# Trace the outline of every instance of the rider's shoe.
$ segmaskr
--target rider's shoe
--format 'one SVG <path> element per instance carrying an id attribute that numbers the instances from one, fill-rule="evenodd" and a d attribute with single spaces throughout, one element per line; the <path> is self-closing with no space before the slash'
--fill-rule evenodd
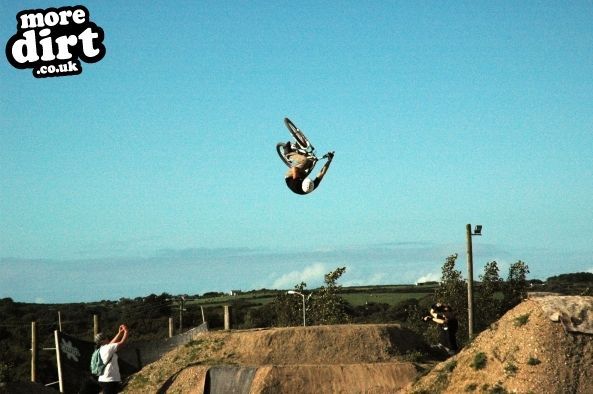
<path id="1" fill-rule="evenodd" d="M 295 150 L 292 146 L 291 141 L 289 141 L 285 144 L 284 145 L 284 153 L 286 154 Z"/>
<path id="2" fill-rule="evenodd" d="M 331 151 L 329 152 L 324 156 L 327 156 L 329 160 L 332 160 L 335 153 L 335 151 Z"/>

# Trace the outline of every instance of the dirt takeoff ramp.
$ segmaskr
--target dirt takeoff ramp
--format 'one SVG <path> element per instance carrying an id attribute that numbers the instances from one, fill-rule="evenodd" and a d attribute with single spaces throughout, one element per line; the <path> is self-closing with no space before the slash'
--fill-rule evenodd
<path id="1" fill-rule="evenodd" d="M 133 376 L 126 388 L 127 393 L 243 393 L 247 394 L 268 393 L 398 393 L 412 383 L 418 374 L 416 366 L 403 360 L 424 350 L 426 345 L 417 335 L 398 325 L 348 325 L 305 327 L 206 333 L 196 340 L 173 351 Z"/>
<path id="2" fill-rule="evenodd" d="M 561 296 L 547 296 L 547 297 L 528 299 L 508 312 L 488 329 L 483 332 L 468 346 L 455 356 L 439 364 L 410 389 L 411 393 L 419 394 L 460 393 L 508 393 L 589 394 L 593 393 L 593 335 L 589 334 L 593 325 L 593 297 Z"/>

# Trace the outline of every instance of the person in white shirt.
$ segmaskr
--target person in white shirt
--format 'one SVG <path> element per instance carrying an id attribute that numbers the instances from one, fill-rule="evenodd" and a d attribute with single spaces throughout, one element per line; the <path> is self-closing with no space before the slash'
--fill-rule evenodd
<path id="1" fill-rule="evenodd" d="M 99 351 L 105 367 L 103 374 L 98 377 L 98 381 L 104 394 L 118 393 L 121 385 L 121 377 L 119 369 L 118 358 L 117 352 L 120 348 L 128 339 L 128 328 L 123 324 L 119 326 L 119 331 L 110 342 L 101 332 L 95 336 L 95 342 L 98 347 L 99 345 Z"/>

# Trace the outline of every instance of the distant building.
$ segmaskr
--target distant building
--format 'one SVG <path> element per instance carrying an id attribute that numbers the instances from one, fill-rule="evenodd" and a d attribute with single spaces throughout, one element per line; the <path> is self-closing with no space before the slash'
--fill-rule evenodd
<path id="1" fill-rule="evenodd" d="M 229 296 L 236 296 L 242 294 L 242 291 L 240 290 L 231 290 L 229 294 L 231 295 Z"/>

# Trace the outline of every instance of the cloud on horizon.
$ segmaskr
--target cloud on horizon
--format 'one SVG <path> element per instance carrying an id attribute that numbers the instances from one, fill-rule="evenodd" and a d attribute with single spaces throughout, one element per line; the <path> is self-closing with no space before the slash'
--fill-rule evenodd
<path id="1" fill-rule="evenodd" d="M 308 248 L 277 250 L 244 247 L 159 249 L 147 252 L 136 257 L 123 256 L 106 258 L 46 259 L 0 258 L 0 298 L 7 297 L 28 303 L 41 298 L 49 303 L 62 302 L 85 302 L 105 299 L 114 300 L 167 292 L 171 294 L 198 294 L 209 291 L 249 290 L 264 288 L 290 289 L 301 282 L 306 282 L 309 289 L 323 285 L 324 275 L 338 267 L 347 267 L 346 272 L 339 282 L 343 286 L 401 284 L 440 279 L 440 269 L 447 256 L 459 252 L 457 268 L 465 275 L 465 252 L 463 244 L 457 245 L 414 242 L 402 242 L 340 247 Z M 561 273 L 591 271 L 591 255 L 583 251 L 568 254 L 564 251 L 538 253 L 527 248 L 509 251 L 495 245 L 482 244 L 474 253 L 474 278 L 480 276 L 484 263 L 494 260 L 498 261 L 501 276 L 505 277 L 508 265 L 520 259 L 529 265 L 531 278 L 544 278 Z"/>
<path id="2" fill-rule="evenodd" d="M 324 275 L 329 271 L 325 264 L 317 262 L 311 265 L 307 266 L 300 270 L 295 270 L 285 274 L 274 280 L 270 287 L 273 289 L 291 289 L 302 282 L 306 283 L 308 287 L 318 287 L 323 281 Z"/>

